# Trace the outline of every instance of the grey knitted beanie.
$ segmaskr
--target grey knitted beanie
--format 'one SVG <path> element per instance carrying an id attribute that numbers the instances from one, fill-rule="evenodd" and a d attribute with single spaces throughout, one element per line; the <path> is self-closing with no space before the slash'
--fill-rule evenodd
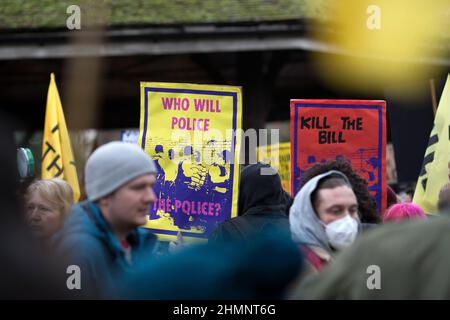
<path id="1" fill-rule="evenodd" d="M 137 146 L 132 144 L 121 142 L 110 142 L 100 147 L 92 153 L 86 164 L 85 171 L 85 178 L 86 192 L 89 199 L 93 201 L 109 194 L 133 179 L 148 173 L 156 173 L 157 170 L 153 161 L 148 154 Z"/>

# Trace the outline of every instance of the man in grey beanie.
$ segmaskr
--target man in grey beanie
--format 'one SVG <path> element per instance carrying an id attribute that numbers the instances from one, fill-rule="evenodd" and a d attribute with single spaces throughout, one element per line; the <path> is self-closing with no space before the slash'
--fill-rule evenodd
<path id="1" fill-rule="evenodd" d="M 74 206 L 66 221 L 63 229 L 55 240 L 57 252 L 67 259 L 68 266 L 74 265 L 79 267 L 81 281 L 70 286 L 68 278 L 68 289 L 75 289 L 76 297 L 87 297 L 112 298 L 117 297 L 118 279 L 132 271 L 136 264 L 143 263 L 151 258 L 156 249 L 156 236 L 139 227 L 147 222 L 150 205 L 156 201 L 156 196 L 153 190 L 153 186 L 156 180 L 156 168 L 151 158 L 141 149 L 137 146 L 121 142 L 112 142 L 98 148 L 88 159 L 85 170 L 85 179 L 86 191 L 88 199 Z"/>

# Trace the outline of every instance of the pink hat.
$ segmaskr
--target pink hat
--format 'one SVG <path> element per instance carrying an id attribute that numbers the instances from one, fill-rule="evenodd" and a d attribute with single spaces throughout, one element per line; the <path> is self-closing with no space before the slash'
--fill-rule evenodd
<path id="1" fill-rule="evenodd" d="M 406 219 L 425 219 L 427 218 L 425 213 L 421 207 L 415 204 L 411 203 L 399 203 L 401 204 L 396 204 L 390 207 L 385 213 L 383 217 L 383 222 L 392 221 L 398 221 Z"/>

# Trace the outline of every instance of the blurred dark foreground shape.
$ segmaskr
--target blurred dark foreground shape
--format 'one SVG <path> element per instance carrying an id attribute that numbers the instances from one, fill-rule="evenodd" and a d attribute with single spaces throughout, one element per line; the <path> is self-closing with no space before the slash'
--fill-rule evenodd
<path id="1" fill-rule="evenodd" d="M 17 151 L 12 134 L 13 123 L 3 115 L 0 115 L 0 144 L 1 156 L 0 175 L 1 179 L 0 188 L 0 201 L 1 205 L 0 218 L 0 299 L 36 299 L 63 298 L 67 291 L 64 269 L 56 267 L 45 255 L 28 229 L 20 212 L 17 200 L 19 185 L 19 180 L 17 168 Z"/>
<path id="2" fill-rule="evenodd" d="M 124 288 L 122 298 L 131 299 L 255 299 L 279 299 L 284 298 L 287 288 L 298 275 L 301 270 L 303 260 L 301 254 L 289 237 L 278 234 L 272 236 L 258 237 L 244 245 L 242 242 L 222 243 L 217 243 L 192 247 L 172 255 L 167 255 L 159 260 L 153 261 L 151 265 L 143 265 L 135 276 L 125 279 L 123 284 Z"/>
<path id="3" fill-rule="evenodd" d="M 450 268 L 450 219 L 447 215 L 424 220 L 408 220 L 404 222 L 388 224 L 369 232 L 361 237 L 329 266 L 319 275 L 305 280 L 290 298 L 297 299 L 425 299 L 450 299 L 450 277 L 448 276 Z"/>

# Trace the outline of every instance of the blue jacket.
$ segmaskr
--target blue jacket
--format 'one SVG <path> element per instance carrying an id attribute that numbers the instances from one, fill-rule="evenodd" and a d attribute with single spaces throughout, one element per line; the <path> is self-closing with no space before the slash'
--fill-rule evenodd
<path id="1" fill-rule="evenodd" d="M 81 290 L 74 290 L 75 298 L 114 298 L 118 296 L 118 279 L 126 278 L 128 274 L 132 273 L 137 264 L 148 263 L 157 248 L 156 236 L 142 228 L 137 228 L 126 238 L 132 249 L 132 264 L 130 265 L 127 261 L 119 240 L 113 233 L 110 226 L 104 218 L 96 204 L 90 201 L 85 201 L 74 206 L 64 224 L 63 228 L 55 240 L 57 253 L 66 260 L 68 265 L 76 265 L 80 267 L 81 275 Z"/>

